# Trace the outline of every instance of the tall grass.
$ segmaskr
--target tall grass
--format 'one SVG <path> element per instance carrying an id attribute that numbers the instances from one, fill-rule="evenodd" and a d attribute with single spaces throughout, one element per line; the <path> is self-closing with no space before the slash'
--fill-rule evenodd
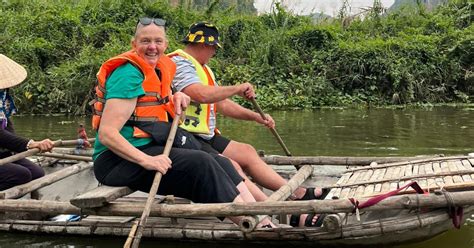
<path id="1" fill-rule="evenodd" d="M 243 14 L 236 3 L 225 8 L 220 8 L 227 5 L 210 3 L 207 9 L 197 9 L 185 4 L 174 8 L 165 1 L 128 1 L 4 0 L 0 8 L 0 52 L 25 65 L 29 73 L 28 80 L 13 90 L 22 113 L 51 113 L 86 114 L 90 111 L 87 103 L 91 98 L 96 73 L 102 62 L 112 56 L 128 50 L 136 21 L 141 15 L 165 18 L 168 24 L 169 52 L 182 46 L 180 42 L 191 23 L 200 20 L 215 21 L 221 32 L 224 46 L 210 64 L 217 74 L 220 85 L 228 85 L 248 81 L 256 85 L 259 100 L 266 108 L 314 108 L 322 106 L 375 105 L 420 103 L 471 102 L 474 95 L 473 70 L 473 46 L 474 28 L 472 24 L 473 4 L 466 0 L 454 0 L 430 12 L 418 7 L 387 14 L 375 11 L 363 19 L 354 19 L 349 25 L 338 19 L 327 19 L 316 23 L 308 17 L 292 15 L 279 5 L 270 13 L 258 16 L 254 14 Z"/>

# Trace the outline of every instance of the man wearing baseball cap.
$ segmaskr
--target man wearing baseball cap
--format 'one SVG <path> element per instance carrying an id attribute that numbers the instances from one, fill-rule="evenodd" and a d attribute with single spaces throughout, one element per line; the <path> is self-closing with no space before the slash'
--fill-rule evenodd
<path id="1" fill-rule="evenodd" d="M 255 149 L 251 145 L 227 139 L 221 135 L 216 128 L 216 112 L 236 119 L 254 121 L 273 129 L 276 123 L 268 114 L 265 121 L 258 113 L 242 107 L 228 98 L 237 95 L 250 100 L 256 96 L 252 85 L 246 82 L 238 85 L 226 86 L 219 86 L 212 71 L 207 64 L 221 46 L 219 39 L 219 32 L 216 26 L 208 22 L 198 22 L 191 25 L 187 34 L 183 40 L 185 47 L 168 54 L 178 67 L 172 84 L 175 90 L 181 91 L 190 96 L 193 102 L 186 111 L 186 120 L 181 127 L 195 134 L 201 142 L 206 152 L 222 154 L 234 161 L 234 165 L 247 173 L 259 184 L 268 189 L 275 190 L 286 184 L 286 180 L 279 175 L 259 157 Z M 294 195 L 294 199 L 320 199 L 322 194 L 321 189 L 312 189 L 298 188 Z M 256 190 L 254 185 L 247 185 L 256 199 L 261 201 L 267 198 L 260 190 Z M 250 183 L 250 180 L 244 180 Z"/>

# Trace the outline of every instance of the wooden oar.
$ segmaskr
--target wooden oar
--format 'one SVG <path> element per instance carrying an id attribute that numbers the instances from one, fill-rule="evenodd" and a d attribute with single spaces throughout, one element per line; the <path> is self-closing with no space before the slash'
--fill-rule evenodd
<path id="1" fill-rule="evenodd" d="M 156 173 L 147 199 L 146 204 L 141 217 L 139 221 L 134 223 L 131 229 L 128 237 L 124 245 L 124 248 L 128 248 L 132 247 L 137 248 L 139 245 L 142 236 L 143 230 L 146 224 L 147 219 L 150 213 L 151 207 L 157 193 L 160 182 L 162 177 L 161 173 L 157 171 Z M 163 155 L 169 156 L 175 136 L 180 119 L 180 115 L 176 115 L 173 120 L 172 124 L 164 150 Z"/>
<path id="2" fill-rule="evenodd" d="M 3 159 L 0 159 L 0 166 L 2 165 L 22 159 L 26 157 L 34 155 L 40 152 L 40 148 L 34 148 L 11 156 Z M 76 139 L 77 140 L 58 140 L 53 142 L 55 147 L 61 146 L 76 145 L 80 143 L 80 141 Z M 88 139 L 91 140 L 96 140 L 94 139 Z"/>
<path id="3" fill-rule="evenodd" d="M 272 133 L 275 137 L 279 143 L 282 147 L 284 151 L 287 156 L 292 156 L 290 152 L 284 143 L 280 136 L 277 132 L 275 128 L 270 128 L 270 129 Z M 254 98 L 249 99 L 252 103 L 254 107 L 264 120 L 267 120 L 265 114 L 258 104 Z"/>
<path id="4" fill-rule="evenodd" d="M 92 157 L 88 156 L 84 156 L 72 155 L 56 153 L 48 152 L 46 153 L 42 153 L 36 154 L 39 156 L 55 158 L 64 159 L 75 160 L 82 161 L 93 162 L 93 161 Z"/>

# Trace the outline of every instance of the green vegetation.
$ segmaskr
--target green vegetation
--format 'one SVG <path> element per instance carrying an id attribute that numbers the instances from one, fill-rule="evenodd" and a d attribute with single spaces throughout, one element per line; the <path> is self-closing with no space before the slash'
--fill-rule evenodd
<path id="1" fill-rule="evenodd" d="M 95 1 L 35 0 L 29 1 L 3 0 L 0 9 L 0 52 L 26 66 L 29 74 L 27 81 L 14 89 L 21 113 L 55 113 L 82 114 L 91 112 L 87 102 L 91 99 L 96 72 L 106 59 L 129 49 L 131 36 L 138 17 L 145 16 L 161 17 L 167 20 L 170 43 L 169 52 L 181 46 L 180 41 L 191 23 L 200 20 L 214 21 L 221 29 L 224 46 L 211 63 L 221 84 L 227 85 L 248 81 L 256 85 L 259 101 L 266 108 L 284 109 L 297 108 L 306 109 L 327 106 L 410 104 L 471 103 L 474 96 L 473 69 L 474 47 L 473 4 L 467 0 L 453 0 L 429 12 L 421 6 L 406 8 L 384 15 L 376 7 L 363 19 L 324 19 L 315 24 L 310 17 L 296 16 L 277 5 L 272 13 L 257 16 L 249 9 L 247 0 L 243 2 L 247 11 L 239 11 L 238 1 L 213 1 L 205 11 L 190 5 L 169 6 L 168 1 L 143 0 L 139 1 Z"/>

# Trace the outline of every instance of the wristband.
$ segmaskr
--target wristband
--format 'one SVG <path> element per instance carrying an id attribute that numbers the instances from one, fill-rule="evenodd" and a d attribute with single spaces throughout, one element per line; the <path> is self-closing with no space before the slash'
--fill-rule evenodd
<path id="1" fill-rule="evenodd" d="M 35 141 L 32 139 L 30 139 L 27 144 L 26 147 L 27 151 L 28 150 L 30 149 L 30 145 Z"/>

